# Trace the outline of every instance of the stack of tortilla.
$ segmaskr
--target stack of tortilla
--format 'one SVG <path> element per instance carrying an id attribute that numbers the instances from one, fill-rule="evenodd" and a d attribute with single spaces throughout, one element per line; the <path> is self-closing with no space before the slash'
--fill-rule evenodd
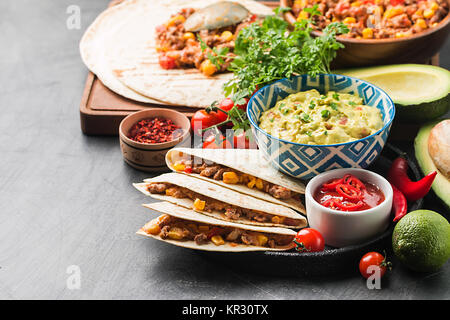
<path id="1" fill-rule="evenodd" d="M 294 247 L 293 240 L 297 230 L 307 225 L 302 198 L 305 188 L 301 182 L 286 176 L 271 167 L 261 156 L 258 150 L 238 149 L 204 149 L 174 148 L 166 154 L 166 163 L 172 171 L 133 185 L 145 195 L 163 201 L 144 205 L 143 206 L 163 214 L 149 222 L 139 230 L 138 234 L 150 237 L 179 246 L 200 250 L 234 252 L 270 250 L 288 250 Z M 176 229 L 180 233 L 184 226 L 191 230 L 204 228 L 205 235 L 197 233 L 201 238 L 191 236 L 183 239 L 171 231 Z M 247 179 L 230 183 L 226 178 L 227 174 Z M 226 230 L 225 235 L 211 239 L 211 234 L 205 236 L 213 230 L 220 235 L 220 230 Z M 171 218 L 174 222 L 163 230 L 159 224 Z M 284 197 L 277 197 L 276 189 L 286 191 Z M 259 186 L 255 187 L 255 181 L 259 182 Z M 199 202 L 203 202 L 203 206 L 198 206 Z M 263 183 L 267 188 L 262 188 Z M 256 239 L 262 239 L 259 243 Z M 232 215 L 237 212 L 241 214 Z"/>
<path id="2" fill-rule="evenodd" d="M 124 0 L 119 4 L 109 8 L 99 15 L 86 31 L 80 42 L 80 50 L 82 59 L 88 68 L 100 79 L 103 84 L 113 91 L 127 98 L 141 102 L 166 105 L 178 105 L 202 108 L 223 97 L 222 85 L 231 78 L 232 73 L 222 73 L 209 78 L 196 69 L 177 69 L 165 70 L 159 66 L 155 40 L 155 28 L 164 23 L 174 14 L 183 8 L 191 8 L 198 9 L 221 0 Z M 263 15 L 272 14 L 271 9 L 261 4 L 251 0 L 232 0 L 240 3 L 254 14 Z"/>

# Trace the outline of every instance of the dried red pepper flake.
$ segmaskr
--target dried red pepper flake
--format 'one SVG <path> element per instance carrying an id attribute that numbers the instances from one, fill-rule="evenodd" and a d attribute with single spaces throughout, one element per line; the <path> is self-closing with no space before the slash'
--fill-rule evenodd
<path id="1" fill-rule="evenodd" d="M 150 144 L 157 143 L 169 142 L 181 136 L 182 132 L 181 127 L 173 123 L 173 121 L 169 119 L 155 117 L 155 118 L 142 119 L 133 125 L 129 131 L 128 136 L 131 139 L 137 142 Z"/>

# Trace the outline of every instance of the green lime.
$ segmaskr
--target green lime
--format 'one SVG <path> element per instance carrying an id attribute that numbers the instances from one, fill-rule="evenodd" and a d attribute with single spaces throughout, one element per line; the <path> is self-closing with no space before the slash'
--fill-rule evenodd
<path id="1" fill-rule="evenodd" d="M 406 266 L 413 270 L 423 272 L 432 272 L 438 270 L 450 258 L 450 224 L 442 215 L 430 210 L 417 210 L 409 213 L 398 222 L 394 229 L 392 239 L 392 244 L 394 253 L 399 260 Z"/>

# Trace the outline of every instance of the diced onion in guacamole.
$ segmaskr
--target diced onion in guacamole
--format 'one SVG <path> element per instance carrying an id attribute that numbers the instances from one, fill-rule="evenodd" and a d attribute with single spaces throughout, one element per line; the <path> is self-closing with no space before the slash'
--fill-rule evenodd
<path id="1" fill-rule="evenodd" d="M 330 91 L 325 95 L 321 95 L 316 89 L 292 94 L 282 100 L 278 101 L 274 107 L 264 112 L 261 117 L 259 127 L 271 135 L 289 141 L 305 144 L 324 145 L 349 142 L 363 138 L 372 134 L 382 128 L 383 124 L 381 112 L 375 107 L 365 105 L 360 97 L 350 94 Z"/>

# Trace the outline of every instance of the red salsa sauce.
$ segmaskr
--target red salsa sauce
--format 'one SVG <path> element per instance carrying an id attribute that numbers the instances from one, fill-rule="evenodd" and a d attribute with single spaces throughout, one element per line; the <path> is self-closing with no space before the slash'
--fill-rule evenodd
<path id="1" fill-rule="evenodd" d="M 156 117 L 154 118 L 143 119 L 134 124 L 131 128 L 128 133 L 128 138 L 129 138 L 137 142 L 150 144 L 168 142 L 181 136 L 182 132 L 180 126 L 174 124 L 172 120 L 168 119 L 160 118 Z"/>
<path id="2" fill-rule="evenodd" d="M 353 175 L 347 174 L 341 178 L 329 180 L 314 192 L 313 198 L 320 204 L 331 209 L 342 211 L 360 211 L 369 209 L 375 207 L 384 201 L 385 197 L 382 191 L 376 185 L 360 180 Z"/>

